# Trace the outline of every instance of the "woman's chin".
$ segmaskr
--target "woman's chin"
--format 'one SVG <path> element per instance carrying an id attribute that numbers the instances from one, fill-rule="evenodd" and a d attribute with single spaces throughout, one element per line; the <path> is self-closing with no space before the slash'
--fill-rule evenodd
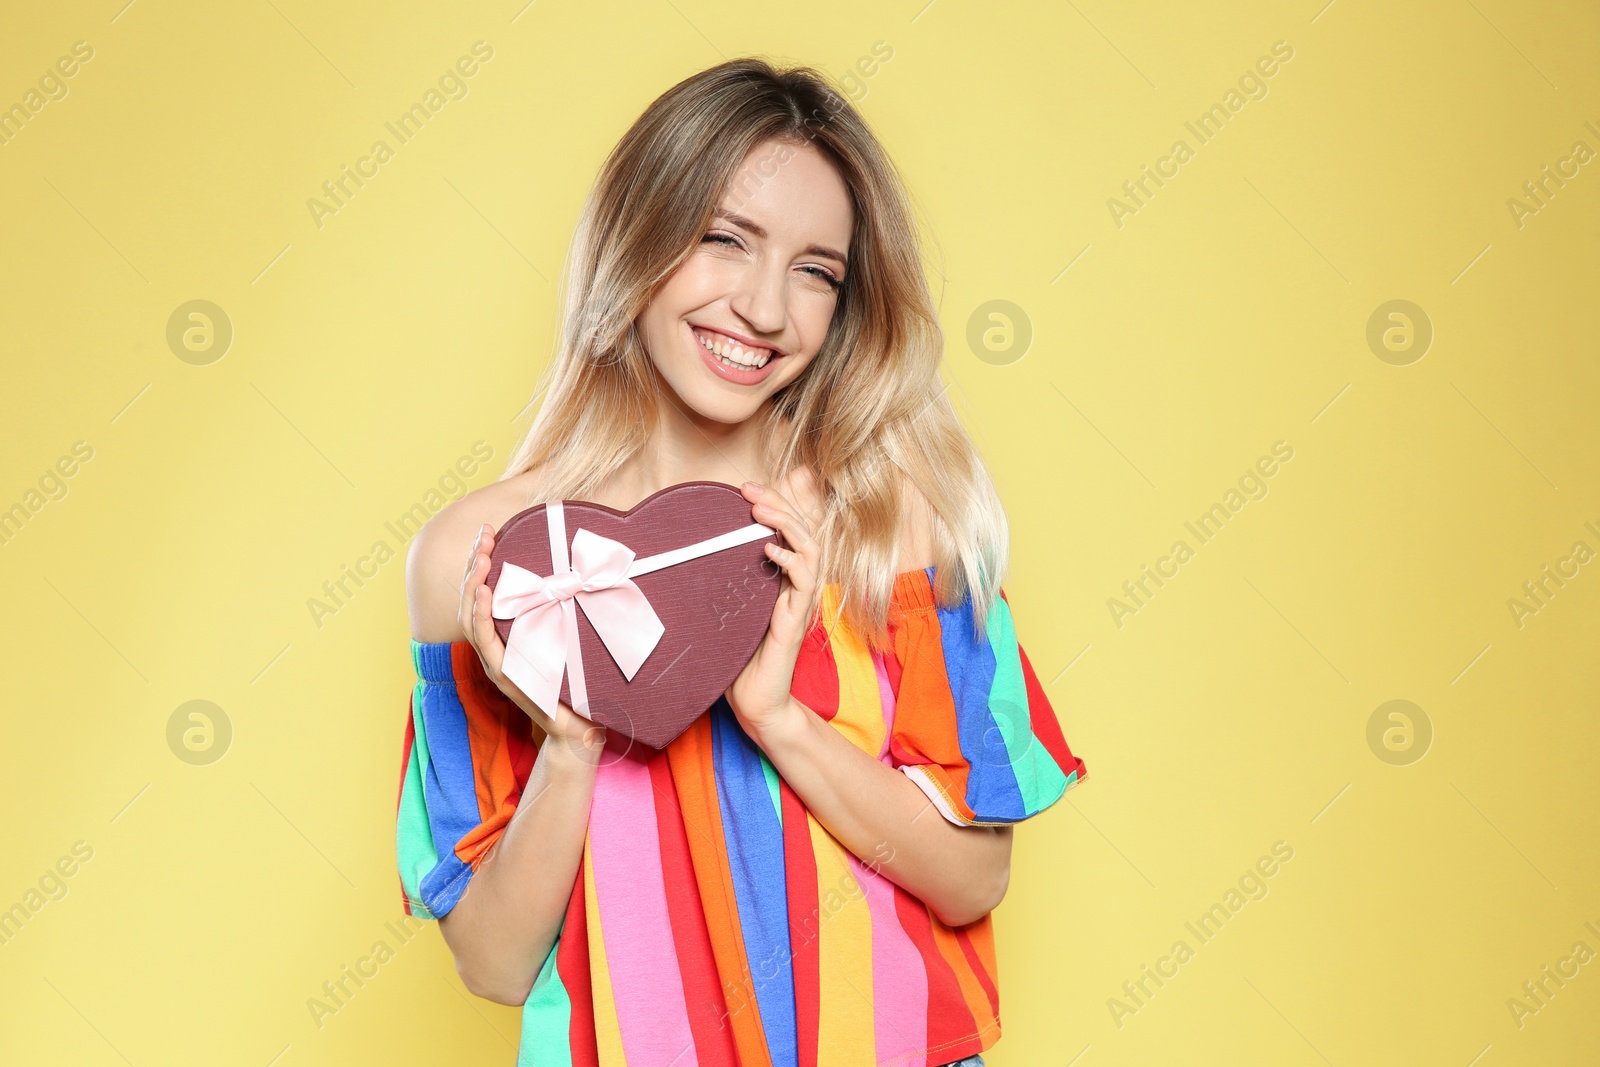
<path id="1" fill-rule="evenodd" d="M 684 405 L 700 420 L 734 426 L 746 422 L 760 409 L 761 403 L 748 398 L 743 399 L 711 396 L 700 396 Z"/>
<path id="2" fill-rule="evenodd" d="M 719 380 L 712 379 L 701 366 L 697 364 L 688 368 L 687 383 L 681 378 L 676 382 L 658 372 L 662 389 L 670 391 L 678 409 L 698 421 L 714 422 L 732 426 L 746 421 L 761 410 L 768 391 L 735 386 L 731 388 Z"/>

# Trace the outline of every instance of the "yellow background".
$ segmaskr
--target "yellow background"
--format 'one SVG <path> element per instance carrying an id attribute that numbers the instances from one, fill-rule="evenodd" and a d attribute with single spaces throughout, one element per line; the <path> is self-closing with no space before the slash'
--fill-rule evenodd
<path id="1" fill-rule="evenodd" d="M 305 1005 L 401 913 L 392 826 L 410 678 L 401 558 L 317 626 L 306 603 L 377 540 L 481 439 L 494 451 L 473 486 L 500 473 L 549 346 L 555 282 L 579 204 L 605 153 L 654 94 L 720 59 L 755 52 L 844 75 L 881 40 L 894 54 L 853 87 L 924 211 L 947 341 L 946 380 L 1009 506 L 1015 563 L 1007 583 L 1023 641 L 1091 778 L 1018 833 L 1012 890 L 997 916 L 1005 1032 L 991 1065 L 1276 1064 L 1580 1064 L 1600 1059 L 1600 963 L 1591 962 L 1520 1026 L 1506 1003 L 1581 940 L 1600 952 L 1596 798 L 1599 566 L 1589 564 L 1519 628 L 1506 602 L 1580 540 L 1600 550 L 1593 297 L 1600 278 L 1600 163 L 1592 162 L 1519 228 L 1506 203 L 1581 140 L 1600 151 L 1600 15 L 1583 3 L 1023 4 L 478 3 L 397 5 L 109 3 L 8 6 L 0 39 L 0 105 L 15 103 L 80 39 L 95 54 L 0 152 L 4 215 L 4 426 L 0 508 L 19 502 L 78 440 L 94 455 L 0 552 L 6 686 L 0 908 L 19 901 L 78 840 L 94 855 L 0 952 L 0 1062 L 93 1064 L 511 1063 L 519 1011 L 466 996 L 435 929 L 426 929 L 318 1029 Z M 495 58 L 320 229 L 305 205 L 479 39 Z M 1373 309 L 1398 298 L 1420 305 L 1435 329 L 1425 357 L 1402 367 L 1377 359 L 1364 336 Z M 235 334 L 223 359 L 195 367 L 168 348 L 168 316 L 196 298 L 224 308 Z M 1391 766 L 1367 746 L 1368 718 L 1394 698 L 1420 706 L 1435 736 L 1421 761 Z M 167 747 L 173 710 L 196 698 L 221 706 L 234 733 L 223 759 L 193 767 Z M 1295 51 L 1214 141 L 1200 147 L 1185 129 L 1279 40 Z M 1210 544 L 1184 530 L 1280 439 L 1295 453 Z M 1279 840 L 1295 857 L 1203 947 L 1184 931 Z M 1012 301 L 1032 324 L 1028 352 L 988 363 L 966 344 L 969 317 L 988 300 Z M 1196 155 L 1120 229 L 1106 203 L 1181 137 Z M 1182 537 L 1196 554 L 1120 628 L 1106 603 Z M 1182 938 L 1196 955 L 1120 1026 L 1107 1002 Z"/>

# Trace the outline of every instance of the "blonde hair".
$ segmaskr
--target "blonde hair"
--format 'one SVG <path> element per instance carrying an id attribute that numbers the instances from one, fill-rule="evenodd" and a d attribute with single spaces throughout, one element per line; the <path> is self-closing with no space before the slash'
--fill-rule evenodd
<path id="1" fill-rule="evenodd" d="M 851 194 L 855 213 L 849 271 L 825 339 L 805 373 L 772 395 L 761 441 L 773 480 L 802 465 L 814 470 L 827 514 L 816 533 L 822 546 L 819 582 L 842 590 L 834 618 L 881 648 L 895 582 L 899 534 L 910 516 L 903 484 L 914 484 L 932 507 L 936 601 L 947 608 L 970 597 L 974 624 L 981 634 L 1008 566 L 1008 526 L 997 492 L 937 377 L 944 339 L 926 280 L 908 196 L 890 159 L 855 108 L 809 66 L 778 70 L 761 58 L 731 60 L 687 78 L 655 99 L 610 152 L 581 211 L 564 270 L 556 349 L 538 384 L 543 403 L 509 460 L 502 480 L 540 467 L 539 500 L 583 499 L 643 448 L 656 418 L 659 388 L 635 322 L 651 297 L 696 248 L 748 151 L 773 139 L 816 146 L 836 167 Z"/>

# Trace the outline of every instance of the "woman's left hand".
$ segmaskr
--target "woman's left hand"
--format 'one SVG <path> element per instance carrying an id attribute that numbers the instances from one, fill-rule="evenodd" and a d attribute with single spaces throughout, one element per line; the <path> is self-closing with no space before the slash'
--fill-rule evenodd
<path id="1" fill-rule="evenodd" d="M 753 503 L 753 519 L 778 531 L 784 545 L 766 544 L 766 555 L 781 568 L 780 589 L 767 631 L 756 652 L 726 692 L 726 698 L 746 732 L 754 736 L 764 729 L 777 724 L 799 707 L 790 697 L 798 655 L 810 626 L 819 591 L 818 578 L 821 550 L 815 534 L 825 516 L 815 477 L 807 468 L 797 468 L 772 488 L 746 482 L 742 494 Z"/>

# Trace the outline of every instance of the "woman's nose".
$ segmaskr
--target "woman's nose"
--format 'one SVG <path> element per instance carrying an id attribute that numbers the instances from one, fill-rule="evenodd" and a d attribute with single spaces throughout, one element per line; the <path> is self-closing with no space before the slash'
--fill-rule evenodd
<path id="1" fill-rule="evenodd" d="M 779 266 L 753 265 L 744 274 L 731 302 L 733 309 L 757 331 L 763 334 L 775 333 L 783 328 L 786 311 L 786 272 Z"/>

